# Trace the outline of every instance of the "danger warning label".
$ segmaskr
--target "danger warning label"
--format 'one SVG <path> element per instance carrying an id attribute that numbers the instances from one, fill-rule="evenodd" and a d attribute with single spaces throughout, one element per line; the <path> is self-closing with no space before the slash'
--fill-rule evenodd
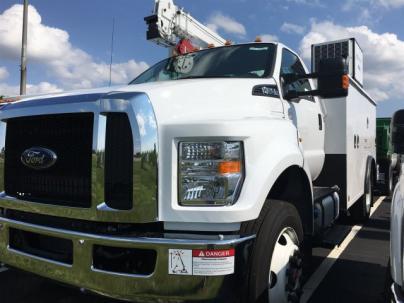
<path id="1" fill-rule="evenodd" d="M 235 249 L 212 250 L 191 250 L 169 249 L 169 274 L 185 275 L 214 276 L 226 275 L 234 273 L 235 255 Z"/>
<path id="2" fill-rule="evenodd" d="M 192 252 L 192 256 L 195 257 L 217 258 L 224 257 L 234 257 L 235 250 L 233 249 L 228 249 L 224 250 L 193 250 Z"/>
<path id="3" fill-rule="evenodd" d="M 193 250 L 192 254 L 193 258 L 193 275 L 212 276 L 226 275 L 234 273 L 234 263 L 235 249 L 227 249 L 225 250 Z"/>

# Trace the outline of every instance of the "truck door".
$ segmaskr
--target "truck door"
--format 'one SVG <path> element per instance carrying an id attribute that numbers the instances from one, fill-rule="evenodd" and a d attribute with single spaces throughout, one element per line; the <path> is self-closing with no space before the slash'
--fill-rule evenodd
<path id="1" fill-rule="evenodd" d="M 282 93 L 289 118 L 291 119 L 298 129 L 298 137 L 304 156 L 304 158 L 308 165 L 313 181 L 318 177 L 322 169 L 324 161 L 324 118 L 318 98 L 310 96 L 302 97 L 297 100 L 285 100 L 285 97 L 289 90 L 302 91 L 307 91 L 312 89 L 310 81 L 306 79 L 296 81 L 286 85 L 283 76 L 284 74 L 307 74 L 304 66 L 297 55 L 285 48 L 282 49 L 280 76 L 280 82 Z"/>

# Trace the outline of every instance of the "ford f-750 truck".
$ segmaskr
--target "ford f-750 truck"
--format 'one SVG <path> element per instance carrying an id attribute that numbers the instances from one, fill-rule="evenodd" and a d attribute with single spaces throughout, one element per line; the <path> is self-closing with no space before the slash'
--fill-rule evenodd
<path id="1" fill-rule="evenodd" d="M 297 54 L 280 43 L 252 43 L 212 48 L 169 58 L 156 64 L 126 86 L 34 97 L 4 105 L 0 111 L 1 188 L 0 203 L 0 261 L 8 265 L 112 297 L 136 301 L 204 300 L 253 302 L 261 298 L 274 302 L 298 301 L 301 293 L 301 274 L 310 254 L 312 243 L 320 241 L 341 213 L 364 221 L 369 215 L 376 170 L 375 157 L 375 104 L 352 73 L 352 50 L 357 47 L 353 39 L 313 46 L 313 73 L 309 73 Z M 310 78 L 317 78 L 317 87 Z"/>

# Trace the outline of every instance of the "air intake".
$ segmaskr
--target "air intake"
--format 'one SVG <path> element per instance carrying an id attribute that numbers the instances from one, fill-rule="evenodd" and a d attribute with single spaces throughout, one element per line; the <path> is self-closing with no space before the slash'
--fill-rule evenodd
<path id="1" fill-rule="evenodd" d="M 129 120 L 127 114 L 123 113 L 108 113 L 107 116 L 106 135 L 105 158 L 105 196 L 106 204 L 113 209 L 124 210 L 128 210 L 132 208 L 133 204 L 133 157 L 134 153 L 132 132 Z"/>

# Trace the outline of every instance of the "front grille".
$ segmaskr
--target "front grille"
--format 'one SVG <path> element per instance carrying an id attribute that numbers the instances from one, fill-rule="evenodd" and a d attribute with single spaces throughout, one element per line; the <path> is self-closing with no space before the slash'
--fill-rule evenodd
<path id="1" fill-rule="evenodd" d="M 92 113 L 73 113 L 71 114 L 59 114 L 12 118 L 7 121 L 5 161 L 5 191 L 7 195 L 16 197 L 20 199 L 49 204 L 77 207 L 91 207 L 91 174 L 93 123 L 94 118 Z M 24 151 L 33 147 L 40 147 L 52 150 L 57 156 L 57 161 L 53 166 L 40 170 L 31 168 L 24 165 L 21 160 L 21 156 Z"/>

